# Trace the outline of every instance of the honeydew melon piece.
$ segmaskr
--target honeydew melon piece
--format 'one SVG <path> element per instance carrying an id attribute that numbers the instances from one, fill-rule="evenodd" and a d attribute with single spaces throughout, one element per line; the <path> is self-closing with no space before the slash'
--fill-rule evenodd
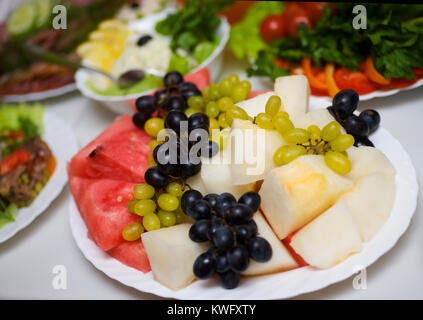
<path id="1" fill-rule="evenodd" d="M 390 179 L 394 180 L 396 172 L 393 166 L 386 156 L 378 149 L 373 147 L 363 146 L 358 147 L 352 147 L 347 150 L 348 156 L 352 164 L 352 168 L 347 176 L 352 179 L 355 180 L 361 177 L 375 173 L 381 173 Z"/>
<path id="2" fill-rule="evenodd" d="M 327 167 L 325 163 L 322 155 L 305 155 L 298 158 L 286 165 L 275 168 L 266 174 L 264 181 L 259 192 L 262 200 L 261 207 L 267 220 L 276 234 L 280 239 L 284 239 L 286 236 L 302 227 L 334 204 L 342 194 L 352 189 L 353 185 L 352 180 L 346 178 L 336 173 Z"/>
<path id="3" fill-rule="evenodd" d="M 230 166 L 233 185 L 243 185 L 263 179 L 266 173 L 275 167 L 273 160 L 274 152 L 281 146 L 286 144 L 281 135 L 275 130 L 265 130 L 260 128 L 250 121 L 246 120 L 235 119 L 232 124 L 231 139 L 231 162 Z"/>
<path id="4" fill-rule="evenodd" d="M 294 235 L 290 244 L 293 249 L 309 264 L 314 267 L 324 269 L 329 268 L 343 261 L 352 254 L 361 251 L 362 247 L 360 232 L 353 217 L 344 201 L 338 201 L 337 203 L 311 222 L 305 226 Z"/>
<path id="5" fill-rule="evenodd" d="M 251 260 L 250 264 L 247 270 L 241 274 L 251 276 L 260 275 L 274 273 L 292 269 L 299 266 L 289 252 L 282 243 L 276 236 L 270 227 L 261 213 L 259 212 L 254 214 L 253 219 L 256 223 L 258 228 L 258 236 L 259 236 L 267 240 L 272 248 L 272 257 L 269 261 L 265 263 L 261 263 Z"/>
<path id="6" fill-rule="evenodd" d="M 236 105 L 242 108 L 246 111 L 249 116 L 254 117 L 261 113 L 265 112 L 265 106 L 268 100 L 272 95 L 276 95 L 275 91 L 271 91 L 264 93 L 256 96 L 256 97 L 236 103 Z"/>
<path id="7" fill-rule="evenodd" d="M 203 243 L 197 243 L 192 241 L 189 237 L 189 231 L 191 224 L 186 223 L 178 225 L 147 232 L 142 234 L 142 241 L 148 257 L 154 277 L 160 283 L 173 290 L 177 290 L 187 286 L 195 279 L 193 272 L 193 264 L 195 260 L 199 255 L 208 250 L 211 245 L 209 242 Z"/>
<path id="8" fill-rule="evenodd" d="M 198 174 L 194 176 L 187 179 L 186 182 L 191 188 L 198 191 L 204 195 L 207 194 L 207 189 L 203 182 L 202 177 L 201 179 L 201 174 Z"/>
<path id="9" fill-rule="evenodd" d="M 345 201 L 357 224 L 360 231 L 362 241 L 365 242 L 371 240 L 389 218 L 392 208 L 395 196 L 395 185 L 393 180 L 380 173 L 376 173 L 358 179 L 353 190 L 349 192 L 342 197 Z"/>
<path id="10" fill-rule="evenodd" d="M 310 90 L 307 78 L 303 75 L 293 75 L 289 76 L 285 76 L 277 78 L 275 82 L 274 89 L 275 93 L 282 99 L 283 110 L 289 114 L 291 119 L 294 119 L 305 114 L 308 110 Z"/>
<path id="11" fill-rule="evenodd" d="M 322 129 L 329 123 L 336 120 L 329 112 L 327 109 L 319 109 L 310 111 L 303 115 L 293 119 L 293 123 L 296 128 L 302 128 L 307 130 L 310 125 L 315 125 Z M 345 129 L 341 126 L 341 132 L 345 135 Z"/>

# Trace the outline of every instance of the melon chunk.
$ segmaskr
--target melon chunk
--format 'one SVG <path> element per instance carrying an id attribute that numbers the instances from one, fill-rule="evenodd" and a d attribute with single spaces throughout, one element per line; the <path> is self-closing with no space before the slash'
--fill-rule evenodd
<path id="1" fill-rule="evenodd" d="M 275 130 L 265 130 L 260 128 L 250 121 L 246 120 L 235 119 L 233 122 L 231 136 L 231 162 L 230 166 L 233 185 L 243 185 L 263 179 L 266 173 L 275 167 L 273 160 L 274 152 L 281 146 L 286 144 L 281 135 Z"/>
<path id="2" fill-rule="evenodd" d="M 301 229 L 294 235 L 290 244 L 295 251 L 310 265 L 321 269 L 329 268 L 343 261 L 352 254 L 361 251 L 362 246 L 359 229 L 346 204 L 345 201 L 339 201 L 334 205 L 314 220 Z"/>
<path id="3" fill-rule="evenodd" d="M 294 119 L 305 114 L 308 110 L 310 90 L 307 78 L 303 75 L 294 75 L 290 76 L 285 76 L 277 78 L 275 82 L 274 89 L 275 93 L 282 99 L 283 110 L 289 114 L 291 119 Z"/>
<path id="4" fill-rule="evenodd" d="M 187 286 L 195 279 L 193 272 L 193 265 L 195 260 L 199 255 L 208 250 L 211 245 L 209 242 L 205 243 L 198 243 L 191 241 L 188 235 L 191 224 L 184 223 L 179 225 L 147 232 L 142 234 L 142 241 L 148 257 L 154 277 L 160 283 L 173 290 L 177 290 Z"/>
<path id="5" fill-rule="evenodd" d="M 207 189 L 203 182 L 202 177 L 201 179 L 201 174 L 198 173 L 198 174 L 192 177 L 188 178 L 186 182 L 191 188 L 196 190 L 203 194 L 203 195 L 207 194 Z"/>
<path id="6" fill-rule="evenodd" d="M 264 113 L 265 111 L 265 106 L 268 100 L 272 95 L 276 95 L 275 91 L 271 91 L 264 93 L 256 96 L 256 97 L 236 103 L 236 105 L 240 107 L 246 111 L 249 116 L 254 117 L 258 115 L 260 113 Z"/>
<path id="7" fill-rule="evenodd" d="M 322 155 L 305 155 L 298 158 L 286 165 L 273 169 L 266 175 L 259 193 L 262 200 L 261 207 L 268 221 L 275 232 L 279 239 L 283 239 L 289 234 L 297 230 L 309 222 L 335 203 L 342 194 L 350 190 L 353 185 L 352 181 L 334 172 L 326 166 Z"/>
<path id="8" fill-rule="evenodd" d="M 322 129 L 329 123 L 333 121 L 336 121 L 334 117 L 331 115 L 327 109 L 317 109 L 319 110 L 314 110 L 310 111 L 303 115 L 293 119 L 293 123 L 296 128 L 302 128 L 307 130 L 310 125 L 315 125 Z M 345 129 L 341 126 L 341 132 L 345 134 Z"/>
<path id="9" fill-rule="evenodd" d="M 380 173 L 370 175 L 359 178 L 353 190 L 344 195 L 343 197 L 359 228 L 362 240 L 365 242 L 371 240 L 384 224 L 390 216 L 395 196 L 395 185 L 393 180 Z"/>
<path id="10" fill-rule="evenodd" d="M 376 148 L 364 146 L 359 147 L 352 147 L 347 150 L 348 156 L 352 164 L 352 168 L 348 175 L 351 179 L 355 180 L 361 177 L 375 173 L 380 173 L 385 175 L 390 179 L 395 179 L 395 170 L 393 166 L 386 156 L 383 153 L 383 152 Z"/>
<path id="11" fill-rule="evenodd" d="M 292 269 L 299 266 L 282 243 L 275 235 L 263 216 L 260 212 L 254 214 L 253 220 L 256 222 L 258 229 L 258 236 L 259 236 L 267 240 L 272 248 L 272 257 L 269 261 L 265 263 L 261 263 L 251 260 L 248 269 L 244 272 L 242 274 L 247 276 L 251 276 L 274 273 L 278 272 Z"/>

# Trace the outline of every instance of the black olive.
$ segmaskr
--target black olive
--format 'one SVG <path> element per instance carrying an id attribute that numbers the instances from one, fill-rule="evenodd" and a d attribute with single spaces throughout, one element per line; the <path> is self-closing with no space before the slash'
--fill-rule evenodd
<path id="1" fill-rule="evenodd" d="M 151 39 L 152 41 L 152 36 L 148 35 L 143 35 L 145 36 L 140 37 L 137 42 L 138 47 L 139 46 L 142 46 L 149 42 Z"/>

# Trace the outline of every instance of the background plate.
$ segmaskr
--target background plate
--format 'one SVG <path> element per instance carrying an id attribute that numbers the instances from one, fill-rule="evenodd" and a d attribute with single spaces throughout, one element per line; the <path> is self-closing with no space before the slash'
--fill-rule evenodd
<path id="1" fill-rule="evenodd" d="M 23 102 L 43 100 L 49 98 L 56 97 L 76 90 L 77 88 L 75 83 L 71 83 L 64 86 L 57 88 L 49 90 L 44 91 L 25 94 L 17 95 L 6 95 L 0 98 L 0 101 L 7 102 Z"/>
<path id="2" fill-rule="evenodd" d="M 42 138 L 46 141 L 56 159 L 56 169 L 46 185 L 30 206 L 25 208 L 20 209 L 15 218 L 16 221 L 8 224 L 0 230 L 0 243 L 4 242 L 31 223 L 37 216 L 41 214 L 60 193 L 67 181 L 66 163 L 78 149 L 76 138 L 71 128 L 66 122 L 50 113 L 45 110 L 44 114 L 45 132 Z"/>
<path id="3" fill-rule="evenodd" d="M 396 195 L 390 218 L 374 238 L 369 242 L 364 244 L 362 251 L 351 256 L 345 261 L 329 269 L 321 270 L 305 267 L 285 272 L 270 275 L 247 278 L 243 278 L 239 286 L 233 290 L 222 289 L 215 278 L 205 281 L 196 281 L 187 287 L 178 291 L 173 291 L 155 281 L 151 272 L 144 274 L 137 270 L 124 265 L 101 250 L 87 235 L 87 229 L 72 198 L 69 204 L 70 222 L 73 236 L 78 246 L 86 258 L 98 269 L 113 279 L 133 288 L 160 296 L 182 299 L 225 299 L 273 299 L 288 298 L 301 294 L 318 290 L 345 279 L 357 272 L 359 268 L 367 267 L 392 248 L 407 228 L 416 208 L 418 187 L 416 177 L 416 173 L 409 156 L 397 140 L 384 128 L 380 128 L 370 137 L 376 146 L 389 158 L 396 170 Z"/>

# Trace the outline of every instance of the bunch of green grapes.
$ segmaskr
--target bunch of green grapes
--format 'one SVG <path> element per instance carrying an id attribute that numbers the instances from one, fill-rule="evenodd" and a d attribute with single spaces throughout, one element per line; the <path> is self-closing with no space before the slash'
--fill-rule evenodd
<path id="1" fill-rule="evenodd" d="M 177 182 L 170 182 L 166 187 L 164 191 L 158 191 L 152 186 L 146 183 L 134 185 L 133 199 L 129 201 L 127 205 L 128 211 L 139 216 L 143 217 L 142 223 L 138 222 L 131 223 L 123 229 L 122 234 L 123 238 L 128 241 L 133 241 L 138 240 L 144 231 L 150 231 L 159 229 L 163 227 L 168 227 L 185 222 L 187 217 L 181 208 L 180 200 L 184 191 L 183 185 Z"/>
<path id="2" fill-rule="evenodd" d="M 351 169 L 351 163 L 346 152 L 346 150 L 353 146 L 355 141 L 353 136 L 349 134 L 341 134 L 341 126 L 336 120 L 329 123 L 322 129 L 315 125 L 310 125 L 307 130 L 300 128 L 295 128 L 289 117 L 283 113 L 277 113 L 273 119 L 273 124 L 275 128 L 283 137 L 288 144 L 278 148 L 274 154 L 273 159 L 274 163 L 278 166 L 287 164 L 302 155 L 309 154 L 317 154 L 324 155 L 324 159 L 327 166 L 336 173 L 343 174 L 347 174 Z"/>

